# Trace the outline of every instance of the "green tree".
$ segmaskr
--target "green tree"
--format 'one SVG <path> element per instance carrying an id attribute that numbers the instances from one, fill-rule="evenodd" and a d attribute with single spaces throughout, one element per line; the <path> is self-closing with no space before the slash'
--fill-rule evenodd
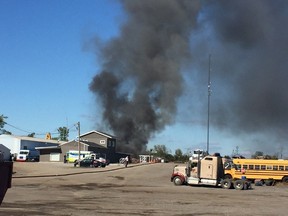
<path id="1" fill-rule="evenodd" d="M 232 158 L 228 155 L 226 155 L 222 158 L 230 159 Z"/>
<path id="2" fill-rule="evenodd" d="M 166 158 L 164 157 L 168 154 L 168 150 L 166 146 L 164 145 L 155 145 L 154 148 L 155 155 L 162 158 Z"/>
<path id="3" fill-rule="evenodd" d="M 175 156 L 174 157 L 176 161 L 182 161 L 183 159 L 183 154 L 181 150 L 182 149 L 176 149 L 175 152 Z"/>
<path id="4" fill-rule="evenodd" d="M 175 159 L 173 155 L 168 153 L 169 154 L 166 154 L 164 158 L 166 162 L 176 161 L 175 160 Z"/>
<path id="5" fill-rule="evenodd" d="M 264 153 L 260 151 L 256 151 L 252 156 L 251 154 L 251 158 L 255 159 L 256 158 L 263 157 L 264 155 Z"/>
<path id="6" fill-rule="evenodd" d="M 69 133 L 69 129 L 66 127 L 60 127 L 56 130 L 58 130 L 59 136 L 59 140 L 62 141 L 68 141 Z"/>
<path id="7" fill-rule="evenodd" d="M 268 155 L 268 154 L 264 156 L 265 159 L 276 160 L 278 159 L 278 156 L 276 155 Z"/>
<path id="8" fill-rule="evenodd" d="M 2 115 L 0 117 L 0 134 L 12 134 L 12 133 L 4 129 L 5 124 L 8 124 L 5 122 L 5 118 L 6 119 L 9 117 Z"/>
<path id="9" fill-rule="evenodd" d="M 28 137 L 35 137 L 35 133 L 34 132 L 29 134 L 28 133 Z"/>

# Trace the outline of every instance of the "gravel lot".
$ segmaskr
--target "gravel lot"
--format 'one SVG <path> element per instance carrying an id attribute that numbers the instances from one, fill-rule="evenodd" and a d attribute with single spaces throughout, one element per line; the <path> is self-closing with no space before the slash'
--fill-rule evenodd
<path id="1" fill-rule="evenodd" d="M 169 181 L 174 164 L 166 163 L 139 165 L 130 165 L 126 168 L 117 164 L 112 164 L 104 168 L 74 168 L 73 164 L 53 163 L 15 163 L 14 165 L 14 172 L 12 184 L 12 188 L 8 190 L 0 209 L 0 215 L 10 216 L 35 215 L 127 215 L 212 215 L 287 215 L 288 186 L 279 185 L 271 187 L 265 186 L 258 187 L 253 185 L 253 190 L 241 191 L 210 187 L 184 186 L 175 186 Z"/>

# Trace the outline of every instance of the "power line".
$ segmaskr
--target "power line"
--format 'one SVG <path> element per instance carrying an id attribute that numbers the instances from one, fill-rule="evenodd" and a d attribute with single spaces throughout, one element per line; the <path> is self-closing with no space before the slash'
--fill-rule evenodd
<path id="1" fill-rule="evenodd" d="M 21 129 L 18 127 L 12 125 L 6 122 L 4 123 L 7 125 L 8 125 L 13 128 L 19 130 L 23 132 L 29 133 L 33 133 L 33 132 L 22 129 Z"/>
<path id="2" fill-rule="evenodd" d="M 35 135 L 46 135 L 47 133 L 48 132 L 42 133 L 37 133 L 30 131 L 22 129 L 16 126 L 10 124 L 6 122 L 5 123 L 5 124 L 13 128 L 26 133 L 30 134 L 35 133 Z M 55 132 L 50 132 L 50 134 L 59 134 L 59 132 L 53 131 Z M 70 127 L 71 129 L 74 125 Z"/>

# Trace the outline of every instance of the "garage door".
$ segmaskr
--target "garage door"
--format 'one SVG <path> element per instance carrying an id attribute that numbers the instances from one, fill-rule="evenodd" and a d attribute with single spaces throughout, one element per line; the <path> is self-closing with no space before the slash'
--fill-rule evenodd
<path id="1" fill-rule="evenodd" d="M 50 153 L 50 161 L 60 161 L 60 153 Z"/>

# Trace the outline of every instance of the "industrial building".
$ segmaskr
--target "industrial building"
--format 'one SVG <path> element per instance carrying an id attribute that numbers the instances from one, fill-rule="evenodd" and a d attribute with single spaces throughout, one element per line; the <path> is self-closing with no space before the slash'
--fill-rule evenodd
<path id="1" fill-rule="evenodd" d="M 15 156 L 18 154 L 19 154 L 20 150 L 35 150 L 36 147 L 40 147 L 57 146 L 64 142 L 60 142 L 56 140 L 41 139 L 39 138 L 30 137 L 18 136 L 2 134 L 1 136 L 0 134 L 0 143 L 11 151 L 9 152 Z"/>
<path id="2" fill-rule="evenodd" d="M 84 151 L 90 151 L 104 155 L 106 159 L 113 163 L 118 162 L 121 157 L 124 157 L 128 154 L 120 153 L 116 152 L 116 137 L 99 131 L 94 130 L 80 135 L 80 140 L 74 140 L 66 142 L 48 139 L 42 139 L 38 138 L 28 137 L 9 135 L 0 135 L 0 143 L 11 151 L 9 152 L 15 156 L 19 154 L 20 150 L 38 150 L 40 154 L 40 162 L 50 161 L 53 162 L 64 162 L 64 156 L 67 152 L 71 150 Z"/>
<path id="3" fill-rule="evenodd" d="M 116 152 L 116 137 L 99 131 L 94 130 L 80 135 L 80 140 L 74 140 L 63 143 L 57 146 L 37 147 L 36 148 L 40 153 L 40 162 L 47 161 L 52 161 L 50 162 L 57 161 L 64 162 L 64 156 L 67 152 L 71 150 L 82 151 L 91 151 L 100 154 L 104 155 L 106 159 L 107 159 L 112 163 L 118 162 L 121 157 L 125 157 L 127 154 L 120 153 Z"/>

